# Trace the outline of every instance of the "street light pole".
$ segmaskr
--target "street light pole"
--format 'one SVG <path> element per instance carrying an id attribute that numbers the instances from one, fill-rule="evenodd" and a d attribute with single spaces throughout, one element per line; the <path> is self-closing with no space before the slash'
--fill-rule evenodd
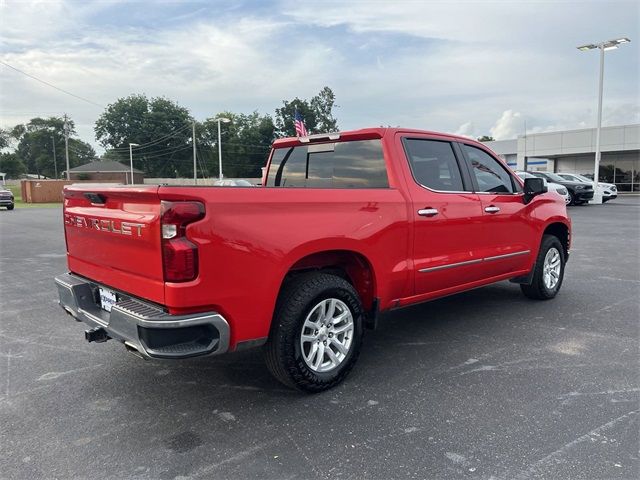
<path id="1" fill-rule="evenodd" d="M 193 155 L 193 167 L 194 181 L 194 185 L 198 184 L 197 183 L 197 160 L 196 145 L 195 126 L 195 122 L 196 121 L 192 122 L 192 133 Z"/>
<path id="2" fill-rule="evenodd" d="M 221 138 L 221 122 L 228 123 L 232 122 L 231 121 L 230 119 L 224 117 L 220 117 L 216 119 L 216 120 L 218 124 L 218 142 L 219 164 L 219 180 L 223 180 L 222 167 L 222 159 Z"/>
<path id="3" fill-rule="evenodd" d="M 593 202 L 595 204 L 602 204 L 602 194 L 598 192 L 599 168 L 601 157 L 601 150 L 600 145 L 601 135 L 602 113 L 603 89 L 604 65 L 604 54 L 605 50 L 601 46 L 600 51 L 600 62 L 599 85 L 597 117 L 596 140 L 595 162 L 594 169 L 594 178 L 593 189 L 594 193 Z"/>
<path id="4" fill-rule="evenodd" d="M 69 127 L 67 119 L 67 115 L 65 112 L 64 117 L 64 129 L 65 147 L 66 169 L 66 174 L 67 180 L 70 180 L 70 167 L 68 147 L 69 129 Z"/>
<path id="5" fill-rule="evenodd" d="M 593 188 L 594 194 L 593 200 L 589 203 L 602 204 L 602 195 L 598 190 L 599 168 L 601 157 L 601 134 L 602 114 L 603 92 L 604 66 L 604 59 L 605 51 L 610 50 L 617 49 L 618 45 L 630 42 L 629 38 L 624 37 L 617 39 L 611 40 L 597 44 L 589 44 L 576 47 L 582 51 L 586 51 L 594 49 L 599 49 L 600 53 L 600 64 L 598 94 L 597 124 L 596 131 L 596 142 L 594 166 Z"/>
<path id="6" fill-rule="evenodd" d="M 134 184 L 134 171 L 133 166 L 132 147 L 135 146 L 139 146 L 139 144 L 133 143 L 129 143 L 130 155 L 130 170 L 131 180 L 131 184 Z"/>

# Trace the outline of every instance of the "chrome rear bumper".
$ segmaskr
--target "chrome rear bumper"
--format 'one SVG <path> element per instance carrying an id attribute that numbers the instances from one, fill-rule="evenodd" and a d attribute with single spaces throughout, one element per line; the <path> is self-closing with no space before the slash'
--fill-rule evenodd
<path id="1" fill-rule="evenodd" d="M 185 358 L 202 355 L 224 353 L 228 350 L 230 334 L 228 323 L 223 316 L 216 312 L 210 312 L 179 316 L 167 314 L 160 306 L 117 292 L 117 302 L 108 313 L 100 307 L 97 292 L 101 285 L 70 273 L 56 276 L 55 281 L 58 289 L 60 305 L 68 314 L 94 328 L 103 328 L 110 339 L 116 339 L 126 344 L 128 350 L 135 351 L 144 358 Z"/>

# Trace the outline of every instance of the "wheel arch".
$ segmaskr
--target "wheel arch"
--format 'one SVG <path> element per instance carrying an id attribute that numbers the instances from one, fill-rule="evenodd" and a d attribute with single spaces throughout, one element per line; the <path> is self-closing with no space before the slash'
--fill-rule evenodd
<path id="1" fill-rule="evenodd" d="M 565 258 L 568 258 L 571 242 L 571 238 L 570 229 L 568 225 L 563 222 L 558 221 L 554 221 L 546 226 L 543 232 L 543 236 L 546 235 L 552 235 L 558 238 L 563 246 L 564 254 Z"/>
<path id="2" fill-rule="evenodd" d="M 374 268 L 371 262 L 363 253 L 349 249 L 333 249 L 329 250 L 322 250 L 309 253 L 293 262 L 286 272 L 280 284 L 279 295 L 285 284 L 300 274 L 315 270 L 333 274 L 342 277 L 356 289 L 365 311 L 368 312 L 375 308 L 376 288 L 376 278 Z"/>

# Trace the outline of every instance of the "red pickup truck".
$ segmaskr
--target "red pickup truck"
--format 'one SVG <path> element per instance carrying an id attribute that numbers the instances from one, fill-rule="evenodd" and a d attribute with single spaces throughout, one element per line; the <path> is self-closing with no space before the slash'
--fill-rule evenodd
<path id="1" fill-rule="evenodd" d="M 542 178 L 520 179 L 486 146 L 465 137 L 409 129 L 375 128 L 274 141 L 261 187 L 160 186 L 140 185 L 127 186 L 71 185 L 64 191 L 64 219 L 69 273 L 56 277 L 61 305 L 67 313 L 92 327 L 84 333 L 88 341 L 119 340 L 131 352 L 145 358 L 175 359 L 263 346 L 269 370 L 284 384 L 311 392 L 327 389 L 343 380 L 357 360 L 365 327 L 375 327 L 380 313 L 508 279 L 519 284 L 526 297 L 552 299 L 560 288 L 570 247 L 570 223 L 563 198 L 547 189 Z"/>

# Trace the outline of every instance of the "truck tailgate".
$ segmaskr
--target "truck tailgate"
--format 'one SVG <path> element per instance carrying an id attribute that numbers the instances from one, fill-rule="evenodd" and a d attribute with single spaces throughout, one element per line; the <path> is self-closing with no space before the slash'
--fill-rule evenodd
<path id="1" fill-rule="evenodd" d="M 69 268 L 72 272 L 112 288 L 159 303 L 164 302 L 164 291 L 160 215 L 161 204 L 158 194 L 158 186 L 110 186 L 91 184 L 66 186 L 64 193 L 64 224 Z"/>

